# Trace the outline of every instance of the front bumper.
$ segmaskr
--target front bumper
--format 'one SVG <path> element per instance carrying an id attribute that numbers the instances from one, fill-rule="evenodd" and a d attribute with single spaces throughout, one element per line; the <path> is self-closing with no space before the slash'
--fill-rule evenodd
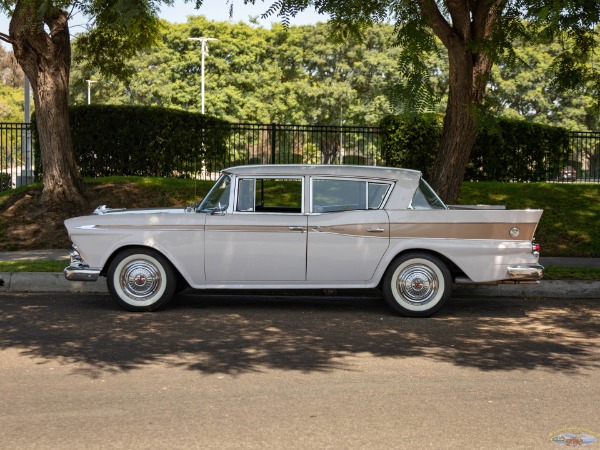
<path id="1" fill-rule="evenodd" d="M 70 253 L 71 261 L 70 265 L 64 269 L 64 273 L 67 280 L 74 281 L 95 281 L 99 278 L 101 270 L 97 269 L 91 268 L 84 262 L 75 245 L 73 245 L 73 249 Z"/>
<path id="2" fill-rule="evenodd" d="M 524 265 L 508 266 L 508 272 L 511 280 L 518 281 L 534 281 L 541 280 L 543 276 L 544 267 L 539 264 L 528 264 Z"/>

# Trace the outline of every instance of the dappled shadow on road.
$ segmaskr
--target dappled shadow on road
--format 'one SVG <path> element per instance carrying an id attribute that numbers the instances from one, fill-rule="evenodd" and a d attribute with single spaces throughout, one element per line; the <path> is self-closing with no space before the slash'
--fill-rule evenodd
<path id="1" fill-rule="evenodd" d="M 586 370 L 600 368 L 600 302 L 592 300 L 551 300 L 453 299 L 436 317 L 425 319 L 408 319 L 391 314 L 379 298 L 349 297 L 343 298 L 223 295 L 181 295 L 168 310 L 155 313 L 134 314 L 119 310 L 106 295 L 70 295 L 17 294 L 0 297 L 0 349 L 13 349 L 42 363 L 54 361 L 71 366 L 73 371 L 94 377 L 105 373 L 137 370 L 151 364 L 164 364 L 210 374 L 239 374 L 275 369 L 309 372 L 353 369 L 349 357 L 367 355 L 384 358 L 406 359 L 419 357 L 485 371 L 542 370 L 584 374 Z"/>

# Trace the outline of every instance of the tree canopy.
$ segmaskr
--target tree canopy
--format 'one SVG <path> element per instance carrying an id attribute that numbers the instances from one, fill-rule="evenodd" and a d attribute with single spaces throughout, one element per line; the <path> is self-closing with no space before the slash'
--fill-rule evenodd
<path id="1" fill-rule="evenodd" d="M 585 63 L 594 51 L 595 26 L 600 20 L 600 2 L 593 0 L 570 0 L 552 3 L 536 0 L 352 0 L 341 2 L 334 0 L 269 0 L 265 15 L 278 15 L 286 19 L 313 5 L 318 12 L 331 14 L 333 25 L 342 32 L 358 33 L 373 21 L 389 20 L 395 23 L 402 50 L 399 60 L 399 73 L 407 79 L 405 94 L 417 94 L 427 71 L 422 57 L 436 48 L 435 36 L 440 40 L 448 57 L 449 69 L 449 88 L 441 143 L 433 169 L 432 184 L 443 199 L 450 203 L 456 201 L 476 135 L 478 113 L 482 110 L 492 67 L 502 61 L 511 66 L 516 60 L 514 44 L 517 40 L 559 41 L 563 44 L 551 65 L 556 86 L 562 89 L 573 89 L 587 82 L 596 96 L 600 91 L 600 70 L 596 67 L 588 68 Z M 256 4 L 256 0 L 244 0 L 244 3 Z"/>
<path id="2" fill-rule="evenodd" d="M 92 101 L 96 103 L 154 105 L 197 111 L 200 107 L 200 50 L 197 44 L 186 39 L 193 34 L 219 37 L 220 41 L 210 43 L 209 55 L 206 59 L 206 104 L 208 113 L 235 122 L 268 122 L 310 124 L 376 125 L 387 113 L 414 112 L 408 105 L 404 96 L 405 80 L 398 75 L 397 65 L 401 47 L 395 44 L 396 36 L 393 25 L 376 24 L 363 30 L 364 40 L 350 39 L 340 43 L 331 41 L 331 24 L 322 24 L 284 27 L 276 24 L 269 30 L 251 24 L 210 22 L 201 17 L 190 17 L 186 24 L 165 24 L 161 40 L 156 47 L 146 49 L 126 62 L 133 72 L 132 77 L 126 82 L 100 76 L 96 71 L 89 71 L 78 62 L 72 67 L 71 102 L 81 104 L 87 101 L 87 79 L 99 80 L 92 88 Z M 596 99 L 588 86 L 582 86 L 575 92 L 559 90 L 547 75 L 550 65 L 561 47 L 559 43 L 548 44 L 518 41 L 514 48 L 518 64 L 500 63 L 494 66 L 490 76 L 487 104 L 491 114 L 584 131 L 600 130 L 599 117 L 594 107 Z M 448 59 L 441 49 L 424 55 L 423 62 L 428 76 L 423 80 L 430 94 L 426 94 L 427 111 L 443 113 L 448 96 Z M 595 62 L 591 58 L 586 64 L 591 67 Z M 75 41 L 74 52 L 78 52 Z"/>
<path id="3" fill-rule="evenodd" d="M 86 101 L 86 79 L 93 78 L 101 80 L 94 87 L 94 101 L 105 103 L 158 105 L 198 111 L 200 104 L 200 46 L 187 39 L 191 36 L 218 36 L 218 41 L 209 43 L 209 55 L 206 59 L 206 113 L 235 122 L 244 122 L 320 124 L 374 124 L 385 114 L 394 112 L 385 97 L 386 90 L 394 80 L 398 49 L 392 45 L 393 29 L 390 25 L 375 25 L 366 31 L 363 41 L 349 40 L 343 43 L 334 43 L 329 38 L 331 30 L 327 24 L 285 28 L 277 23 L 270 30 L 242 23 L 234 24 L 208 21 L 202 17 L 191 17 L 186 24 L 166 24 L 161 43 L 155 48 L 145 50 L 127 62 L 135 73 L 127 83 L 108 78 L 101 79 L 78 64 L 73 67 L 72 101 L 78 103 Z"/>

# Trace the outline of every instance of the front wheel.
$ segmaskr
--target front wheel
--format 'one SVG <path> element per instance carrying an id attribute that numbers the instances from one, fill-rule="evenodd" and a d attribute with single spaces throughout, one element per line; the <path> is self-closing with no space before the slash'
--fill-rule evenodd
<path id="1" fill-rule="evenodd" d="M 177 284 L 176 273 L 166 258 L 154 250 L 142 248 L 123 250 L 113 259 L 108 268 L 107 275 L 107 283 L 109 291 L 114 300 L 122 307 L 130 311 L 153 311 L 165 305 L 173 297 Z"/>
<path id="2" fill-rule="evenodd" d="M 436 257 L 425 253 L 410 253 L 402 256 L 393 261 L 388 268 L 383 280 L 383 291 L 385 300 L 392 309 L 403 315 L 411 317 L 424 317 L 432 315 L 442 307 L 451 294 L 452 282 L 450 272 L 444 263 Z"/>

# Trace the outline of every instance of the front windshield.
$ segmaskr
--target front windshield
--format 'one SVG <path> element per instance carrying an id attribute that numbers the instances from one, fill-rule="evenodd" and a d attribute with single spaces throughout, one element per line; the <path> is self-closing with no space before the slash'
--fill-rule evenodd
<path id="1" fill-rule="evenodd" d="M 199 205 L 197 211 L 212 214 L 226 211 L 229 204 L 230 195 L 231 177 L 227 174 L 223 174 Z"/>

